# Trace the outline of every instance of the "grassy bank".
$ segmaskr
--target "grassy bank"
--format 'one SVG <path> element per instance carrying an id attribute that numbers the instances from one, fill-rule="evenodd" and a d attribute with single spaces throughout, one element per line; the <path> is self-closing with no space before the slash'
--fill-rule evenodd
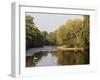
<path id="1" fill-rule="evenodd" d="M 78 47 L 70 48 L 63 46 L 57 46 L 57 49 L 62 50 L 66 50 L 73 51 L 71 50 L 80 51 L 78 50 L 84 51 L 84 48 L 79 47 L 78 49 Z"/>

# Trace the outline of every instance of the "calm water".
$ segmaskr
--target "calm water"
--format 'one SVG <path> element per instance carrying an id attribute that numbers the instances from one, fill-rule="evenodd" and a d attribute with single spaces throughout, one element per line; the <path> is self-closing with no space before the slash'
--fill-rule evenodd
<path id="1" fill-rule="evenodd" d="M 52 66 L 67 65 L 78 65 L 85 64 L 89 64 L 89 51 L 63 51 L 60 50 L 56 51 L 42 51 L 33 53 L 32 52 L 30 56 L 26 56 L 26 67 L 30 67 L 41 66 Z"/>

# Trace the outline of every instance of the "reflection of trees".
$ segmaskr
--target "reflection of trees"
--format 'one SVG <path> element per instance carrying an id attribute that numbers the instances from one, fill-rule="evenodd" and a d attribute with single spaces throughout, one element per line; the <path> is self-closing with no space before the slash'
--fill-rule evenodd
<path id="1" fill-rule="evenodd" d="M 33 64 L 33 56 L 27 56 L 26 59 L 26 67 L 33 67 L 31 66 L 36 64 Z"/>
<path id="2" fill-rule="evenodd" d="M 26 59 L 26 67 L 29 67 L 36 66 L 36 64 L 37 64 L 39 60 L 42 60 L 40 59 L 44 56 L 47 56 L 48 54 L 52 54 L 52 57 L 56 57 L 57 61 L 57 64 L 60 65 L 72 65 L 85 64 L 89 64 L 89 51 L 82 51 L 84 52 L 80 51 L 66 51 L 58 50 L 60 51 L 50 52 L 46 52 L 48 51 L 35 53 L 31 56 L 27 56 Z"/>
<path id="3" fill-rule="evenodd" d="M 57 61 L 59 65 L 70 65 L 83 64 L 88 64 L 89 62 L 89 57 L 87 52 L 83 52 L 79 51 L 75 52 L 76 51 L 62 51 L 60 50 L 56 52 L 56 56 L 58 60 Z"/>
<path id="4" fill-rule="evenodd" d="M 39 52 L 37 53 L 33 53 L 33 55 L 31 56 L 27 56 L 26 59 L 26 67 L 30 67 L 35 66 L 38 61 L 43 57 L 41 56 L 47 56 L 47 53 L 45 52 Z"/>

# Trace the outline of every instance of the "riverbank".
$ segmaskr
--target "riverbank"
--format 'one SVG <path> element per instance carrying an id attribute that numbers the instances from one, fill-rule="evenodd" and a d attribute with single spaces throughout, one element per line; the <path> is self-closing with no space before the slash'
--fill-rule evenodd
<path id="1" fill-rule="evenodd" d="M 67 48 L 64 46 L 45 46 L 36 48 L 31 48 L 27 50 L 26 51 L 26 56 L 32 56 L 34 54 L 32 53 L 44 52 L 42 51 L 47 52 L 60 50 L 67 51 L 84 51 L 84 48 L 75 48 L 77 47 L 73 48 Z"/>
<path id="2" fill-rule="evenodd" d="M 58 51 L 59 50 L 63 50 L 66 51 L 64 50 L 68 51 L 66 50 L 72 51 L 72 50 L 76 51 L 80 51 L 78 50 L 84 51 L 84 48 L 77 48 L 79 47 L 71 48 L 67 48 L 63 46 L 57 46 Z"/>

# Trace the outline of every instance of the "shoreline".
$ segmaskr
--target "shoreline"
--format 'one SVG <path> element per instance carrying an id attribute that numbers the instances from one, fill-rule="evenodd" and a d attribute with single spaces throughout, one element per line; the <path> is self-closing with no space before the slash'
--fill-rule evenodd
<path id="1" fill-rule="evenodd" d="M 36 48 L 31 48 L 27 50 L 26 51 L 26 56 L 31 56 L 35 53 L 46 51 L 50 52 L 51 51 L 63 50 L 64 51 L 84 51 L 84 48 L 77 48 L 79 47 L 75 48 L 77 47 L 71 48 L 67 48 L 63 46 L 45 46 Z"/>

